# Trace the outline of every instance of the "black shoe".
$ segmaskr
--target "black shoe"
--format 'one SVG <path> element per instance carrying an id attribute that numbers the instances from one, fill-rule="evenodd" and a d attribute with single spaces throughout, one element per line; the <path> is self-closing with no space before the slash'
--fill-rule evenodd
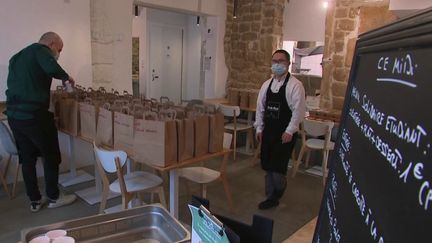
<path id="1" fill-rule="evenodd" d="M 266 199 L 266 200 L 260 203 L 259 203 L 258 207 L 260 210 L 264 210 L 269 209 L 275 207 L 277 207 L 279 204 L 279 202 L 277 201 Z"/>

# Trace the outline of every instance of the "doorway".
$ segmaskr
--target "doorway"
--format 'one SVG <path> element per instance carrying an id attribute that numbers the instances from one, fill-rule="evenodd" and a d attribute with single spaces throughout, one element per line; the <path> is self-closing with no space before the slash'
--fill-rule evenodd
<path id="1" fill-rule="evenodd" d="M 184 31 L 182 27 L 167 24 L 149 23 L 148 46 L 149 53 L 148 60 L 148 71 L 146 97 L 158 99 L 162 96 L 167 96 L 172 101 L 178 103 L 182 100 L 183 72 L 183 55 Z"/>

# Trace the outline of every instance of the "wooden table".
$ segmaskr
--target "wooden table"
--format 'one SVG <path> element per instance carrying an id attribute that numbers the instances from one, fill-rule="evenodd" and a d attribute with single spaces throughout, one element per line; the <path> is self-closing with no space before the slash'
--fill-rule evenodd
<path id="1" fill-rule="evenodd" d="M 161 172 L 169 172 L 169 195 L 170 193 L 169 202 L 169 210 L 172 216 L 178 219 L 179 190 L 179 184 L 178 173 L 177 169 L 187 166 L 206 161 L 218 157 L 223 156 L 223 163 L 229 158 L 229 154 L 233 151 L 229 149 L 225 149 L 222 151 L 208 154 L 183 161 L 166 167 L 162 167 L 154 166 L 150 164 L 144 162 L 136 161 L 137 162 L 143 163 Z"/>
<path id="2" fill-rule="evenodd" d="M 165 167 L 160 167 L 152 165 L 143 161 L 134 160 L 133 154 L 128 157 L 136 162 L 145 164 L 150 167 L 161 172 L 169 172 L 169 191 L 170 197 L 169 201 L 170 206 L 169 210 L 172 215 L 176 218 L 178 218 L 178 208 L 179 182 L 177 170 L 179 168 L 195 164 L 209 160 L 215 158 L 223 156 L 223 164 L 228 158 L 231 151 L 233 150 L 226 149 L 215 153 L 211 153 L 198 157 L 193 158 Z M 101 181 L 99 173 L 95 166 L 95 186 L 88 188 L 75 192 L 79 196 L 91 205 L 100 202 L 102 189 L 101 185 Z M 79 136 L 69 135 L 72 137 L 76 137 L 87 142 L 92 143 L 94 142 L 90 139 Z M 110 193 L 108 199 L 118 196 L 118 194 Z M 106 146 L 102 146 L 106 149 L 116 149 Z M 130 163 L 128 163 L 128 174 L 130 171 Z M 75 164 L 71 167 L 71 171 L 75 169 Z M 73 162 L 75 160 L 70 160 Z"/>

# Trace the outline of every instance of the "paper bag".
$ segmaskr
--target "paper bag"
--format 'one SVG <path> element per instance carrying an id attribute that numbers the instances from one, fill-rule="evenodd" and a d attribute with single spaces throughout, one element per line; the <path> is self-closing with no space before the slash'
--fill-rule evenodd
<path id="1" fill-rule="evenodd" d="M 259 91 L 258 90 L 254 90 L 249 93 L 249 108 L 252 109 L 256 109 L 257 104 L 257 100 Z"/>
<path id="2" fill-rule="evenodd" d="M 238 106 L 239 104 L 239 93 L 238 89 L 229 89 L 228 97 L 229 101 L 229 104 L 232 105 Z"/>
<path id="3" fill-rule="evenodd" d="M 117 149 L 122 150 L 129 154 L 133 154 L 133 147 L 134 139 L 133 141 L 134 131 L 134 118 L 132 115 L 121 113 L 123 112 L 114 112 L 114 148 Z"/>
<path id="4" fill-rule="evenodd" d="M 105 105 L 99 109 L 97 123 L 96 140 L 97 144 L 103 144 L 112 147 L 113 145 L 113 112 L 109 109 L 109 105 Z"/>
<path id="5" fill-rule="evenodd" d="M 194 120 L 192 119 L 184 119 L 182 120 L 178 120 L 176 121 L 177 127 L 177 132 L 178 154 L 178 161 L 180 162 L 189 159 L 193 158 L 194 154 Z"/>
<path id="6" fill-rule="evenodd" d="M 209 119 L 207 115 L 197 115 L 194 119 L 194 132 L 195 140 L 194 138 L 195 143 L 194 156 L 197 157 L 202 156 L 208 153 L 209 145 Z"/>
<path id="7" fill-rule="evenodd" d="M 243 90 L 241 91 L 240 92 L 240 101 L 239 106 L 242 107 L 248 107 L 249 105 L 249 92 L 244 90 Z"/>
<path id="8" fill-rule="evenodd" d="M 80 121 L 80 133 L 82 137 L 94 140 L 96 137 L 97 117 L 98 107 L 93 104 L 91 104 L 91 100 L 89 101 L 81 102 L 79 103 Z"/>
<path id="9" fill-rule="evenodd" d="M 212 153 L 219 152 L 223 150 L 223 146 L 224 124 L 224 116 L 222 113 L 218 112 L 214 114 L 209 114 L 209 152 Z"/>
<path id="10" fill-rule="evenodd" d="M 61 98 L 59 101 L 59 128 L 64 131 L 74 136 L 77 136 L 79 132 L 79 113 L 78 102 L 73 98 Z"/>
<path id="11" fill-rule="evenodd" d="M 165 167 L 177 163 L 177 136 L 176 121 L 166 121 L 148 120 L 136 119 L 134 123 L 134 156 L 136 160 L 160 167 Z"/>

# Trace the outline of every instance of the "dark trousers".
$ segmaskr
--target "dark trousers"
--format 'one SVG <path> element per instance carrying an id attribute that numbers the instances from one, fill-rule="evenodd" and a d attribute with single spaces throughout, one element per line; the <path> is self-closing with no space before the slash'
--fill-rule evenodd
<path id="1" fill-rule="evenodd" d="M 47 113 L 38 114 L 37 118 L 28 120 L 22 120 L 8 119 L 8 121 L 12 131 L 18 148 L 19 160 L 22 165 L 22 172 L 27 194 L 31 201 L 36 201 L 41 199 L 41 195 L 38 186 L 38 182 L 36 172 L 36 165 L 37 157 L 42 156 L 43 162 L 46 194 L 49 199 L 56 200 L 59 196 L 58 179 L 59 169 L 59 165 L 61 161 L 61 157 L 59 148 L 57 130 L 54 123 L 52 113 L 46 112 Z"/>
<path id="2" fill-rule="evenodd" d="M 265 177 L 265 191 L 267 199 L 267 200 L 278 201 L 282 197 L 287 185 L 287 181 L 286 176 L 287 175 L 276 172 L 267 171 Z"/>

